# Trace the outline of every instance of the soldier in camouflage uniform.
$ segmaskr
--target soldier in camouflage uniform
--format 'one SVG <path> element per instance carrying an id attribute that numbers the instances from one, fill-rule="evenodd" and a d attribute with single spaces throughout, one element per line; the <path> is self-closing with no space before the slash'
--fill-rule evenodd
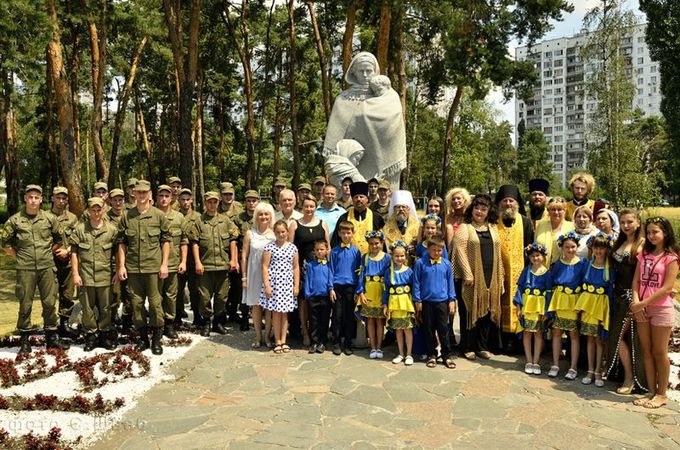
<path id="1" fill-rule="evenodd" d="M 127 291 L 127 280 L 119 280 L 113 285 L 112 290 L 110 306 L 111 312 L 111 320 L 114 325 L 118 322 L 120 305 L 123 304 L 122 317 L 122 331 L 126 333 L 130 331 L 132 324 L 132 310 Z M 123 189 L 115 188 L 109 192 L 110 207 L 103 218 L 117 227 L 123 215 L 126 211 L 125 206 L 125 195 Z M 114 343 L 117 336 L 112 333 Z"/>
<path id="2" fill-rule="evenodd" d="M 220 182 L 221 188 L 220 192 L 221 194 L 221 201 L 218 208 L 218 212 L 226 214 L 230 218 L 239 215 L 244 209 L 242 204 L 234 199 L 235 191 L 232 183 L 228 182 Z"/>
<path id="3" fill-rule="evenodd" d="M 31 314 L 35 289 L 39 289 L 42 306 L 42 314 L 46 336 L 47 348 L 69 349 L 69 345 L 59 339 L 57 332 L 57 318 L 56 305 L 58 290 L 53 252 L 61 258 L 65 258 L 69 251 L 60 245 L 63 239 L 63 234 L 59 223 L 55 216 L 41 210 L 42 196 L 42 188 L 37 185 L 27 185 L 24 196 L 25 208 L 8 219 L 4 226 L 0 237 L 5 252 L 16 259 L 16 295 L 19 301 L 19 309 L 17 327 L 21 334 L 20 354 L 31 353 L 31 348 L 29 340 L 31 328 Z"/>
<path id="4" fill-rule="evenodd" d="M 68 253 L 63 257 L 56 253 L 54 254 L 59 294 L 58 308 L 60 324 L 58 330 L 60 337 L 65 338 L 73 338 L 77 337 L 77 332 L 72 332 L 68 324 L 72 312 L 74 307 L 76 296 L 76 289 L 71 274 L 71 265 L 70 250 L 68 246 L 68 238 L 79 219 L 68 210 L 68 189 L 62 186 L 58 186 L 53 189 L 52 198 L 52 207 L 50 211 L 60 224 L 64 237 L 64 243 Z"/>
<path id="5" fill-rule="evenodd" d="M 145 180 L 138 180 L 134 190 L 136 205 L 123 216 L 119 224 L 117 263 L 118 279 L 128 280 L 128 294 L 132 303 L 133 322 L 140 335 L 137 347 L 142 351 L 150 347 L 153 354 L 158 355 L 163 353 L 161 343 L 164 322 L 160 289 L 161 281 L 168 277 L 168 261 L 170 253 L 171 239 L 168 220 L 162 212 L 151 205 L 150 183 Z M 151 345 L 149 342 L 148 327 L 152 327 L 153 335 Z M 145 300 L 148 296 L 149 310 L 145 309 Z"/>
<path id="6" fill-rule="evenodd" d="M 182 183 L 180 178 L 176 176 L 168 177 L 167 185 L 172 189 L 171 195 L 172 194 L 171 208 L 176 211 L 180 210 L 179 209 L 179 195 L 182 188 Z"/>
<path id="7" fill-rule="evenodd" d="M 203 322 L 201 332 L 202 336 L 210 336 L 212 318 L 212 331 L 221 334 L 226 334 L 226 330 L 217 318 L 225 314 L 226 302 L 229 286 L 228 270 L 236 268 L 238 259 L 237 240 L 239 236 L 239 230 L 227 216 L 217 212 L 219 199 L 217 192 L 209 191 L 204 196 L 204 201 L 205 212 L 201 215 L 201 219 L 192 223 L 188 230 L 189 239 L 191 243 L 198 277 L 198 285 L 200 296 L 200 314 Z M 212 305 L 210 298 L 214 298 Z"/>
<path id="8" fill-rule="evenodd" d="M 69 236 L 69 240 L 72 250 L 71 260 L 72 264 L 72 276 L 75 285 L 79 287 L 80 301 L 83 312 L 82 324 L 85 335 L 84 351 L 91 351 L 98 345 L 108 350 L 112 350 L 116 348 L 115 338 L 112 334 L 112 329 L 110 305 L 113 273 L 112 262 L 118 234 L 117 226 L 108 220 L 104 220 L 104 201 L 99 197 L 91 197 L 88 201 L 89 218 L 87 222 L 79 222 Z M 95 307 L 99 312 L 95 320 Z"/>
<path id="9" fill-rule="evenodd" d="M 195 264 L 192 253 L 189 249 L 187 257 L 186 272 L 178 274 L 179 285 L 176 303 L 175 326 L 180 327 L 182 323 L 182 318 L 189 317 L 184 309 L 185 299 L 185 287 L 188 287 L 189 295 L 189 302 L 194 316 L 193 321 L 194 326 L 198 326 L 201 324 L 199 307 L 200 301 L 197 282 L 197 277 L 195 269 Z M 179 199 L 180 211 L 184 216 L 185 220 L 185 227 L 184 231 L 186 236 L 188 230 L 192 223 L 201 219 L 201 215 L 193 209 L 193 195 L 191 190 L 185 188 L 180 191 Z"/>
<path id="10" fill-rule="evenodd" d="M 391 193 L 391 186 L 389 182 L 385 180 L 379 181 L 378 192 L 378 200 L 370 204 L 369 207 L 373 212 L 379 214 L 383 219 L 383 221 L 387 221 L 387 218 L 389 210 Z"/>
<path id="11" fill-rule="evenodd" d="M 176 311 L 176 302 L 178 291 L 178 274 L 183 274 L 186 270 L 186 266 L 188 242 L 185 232 L 185 218 L 183 214 L 173 209 L 171 205 L 172 199 L 172 188 L 167 185 L 162 185 L 157 188 L 156 204 L 158 208 L 166 217 L 169 223 L 171 240 L 171 247 L 168 265 L 168 277 L 161 281 L 161 289 L 162 303 L 164 318 L 164 334 L 171 339 L 177 339 L 178 336 L 174 326 L 174 322 Z"/>

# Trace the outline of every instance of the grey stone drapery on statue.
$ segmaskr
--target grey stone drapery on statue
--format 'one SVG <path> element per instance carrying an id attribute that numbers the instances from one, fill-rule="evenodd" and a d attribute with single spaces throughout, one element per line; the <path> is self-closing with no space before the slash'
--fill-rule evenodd
<path id="1" fill-rule="evenodd" d="M 367 52 L 360 52 L 353 58 L 345 75 L 345 80 L 350 86 L 335 99 L 324 142 L 324 153 L 326 157 L 326 170 L 332 182 L 339 186 L 343 177 L 350 176 L 356 181 L 369 179 L 374 177 L 388 180 L 392 185 L 392 190 L 398 190 L 401 171 L 406 167 L 406 149 L 405 128 L 399 95 L 390 87 L 379 91 L 371 82 L 379 73 L 379 67 L 375 56 Z M 357 72 L 368 66 L 373 69 L 368 79 Z"/>

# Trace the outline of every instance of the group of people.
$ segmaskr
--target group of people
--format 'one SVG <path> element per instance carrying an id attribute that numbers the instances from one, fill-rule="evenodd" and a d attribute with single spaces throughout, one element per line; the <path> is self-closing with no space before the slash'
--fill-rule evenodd
<path id="1" fill-rule="evenodd" d="M 226 321 L 239 321 L 241 330 L 256 329 L 252 348 L 269 347 L 275 354 L 291 352 L 288 338 L 298 336 L 310 353 L 352 354 L 358 325 L 366 328 L 371 359 L 382 359 L 384 334 L 396 338 L 399 353 L 391 362 L 411 365 L 419 354 L 430 368 L 440 362 L 453 369 L 456 348 L 466 359 L 489 359 L 497 352 L 515 352 L 521 341 L 526 357 L 525 373 L 541 375 L 539 361 L 545 335 L 552 340 L 553 360 L 547 376 L 558 376 L 563 336 L 567 336 L 570 366 L 564 378 L 576 379 L 580 354 L 584 352 L 588 368 L 582 383 L 603 386 L 603 377 L 622 381 L 619 393 L 628 394 L 637 388 L 649 394 L 636 403 L 653 408 L 665 404 L 669 372 L 668 342 L 674 321 L 673 284 L 677 275 L 679 250 L 669 221 L 655 216 L 643 224 L 637 211 L 624 208 L 616 214 L 606 203 L 589 198 L 596 181 L 587 173 L 576 173 L 570 181 L 573 200 L 549 196 L 549 183 L 541 178 L 529 181 L 528 214 L 517 185 L 501 185 L 494 198 L 484 192 L 473 197 L 462 187 L 451 189 L 444 198 L 430 197 L 424 217 L 419 216 L 409 191 L 392 191 L 388 182 L 342 180 L 340 191 L 321 176 L 293 191 L 277 178 L 268 203 L 254 189 L 245 192 L 243 205 L 235 200 L 231 182 L 204 194 L 202 214 L 193 209 L 193 194 L 175 176 L 156 188 L 154 201 L 148 181 L 130 179 L 127 192 L 97 183 L 81 219 L 68 212 L 68 190 L 54 187 L 50 212 L 41 210 L 42 190 L 37 184 L 25 187 L 25 208 L 6 222 L 1 237 L 6 252 L 17 259 L 17 295 L 20 305 L 17 327 L 21 334 L 20 354 L 30 352 L 31 306 L 36 286 L 40 290 L 47 347 L 66 348 L 75 330 L 68 326 L 77 290 L 81 305 L 85 350 L 116 347 L 117 325 L 123 330 L 137 329 L 139 348 L 162 354 L 161 335 L 174 339 L 185 313 L 185 286 L 196 326 L 204 336 L 226 333 Z M 460 342 L 456 341 L 452 324 L 457 310 L 460 322 Z M 586 352 L 579 351 L 583 338 Z"/>

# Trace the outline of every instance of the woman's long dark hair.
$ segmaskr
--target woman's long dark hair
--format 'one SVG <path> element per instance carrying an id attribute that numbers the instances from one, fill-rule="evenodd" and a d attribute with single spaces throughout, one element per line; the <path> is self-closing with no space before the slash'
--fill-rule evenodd
<path id="1" fill-rule="evenodd" d="M 464 222 L 469 224 L 472 223 L 472 213 L 475 206 L 480 205 L 489 207 L 486 221 L 489 223 L 497 224 L 498 220 L 498 213 L 496 204 L 492 200 L 491 196 L 487 194 L 476 194 L 472 200 L 469 206 L 465 209 Z"/>
<path id="2" fill-rule="evenodd" d="M 646 220 L 645 227 L 645 237 L 648 225 L 656 225 L 664 232 L 664 240 L 663 247 L 666 252 L 674 253 L 676 256 L 680 256 L 680 247 L 677 243 L 672 225 L 668 219 L 663 217 L 651 217 Z M 644 249 L 645 253 L 651 253 L 655 250 L 655 246 L 647 240 L 645 240 Z"/>
<path id="3" fill-rule="evenodd" d="M 630 208 L 622 208 L 618 214 L 619 222 L 624 215 L 633 215 L 637 218 L 639 225 L 635 233 L 635 241 L 636 243 L 632 249 L 629 259 L 631 262 L 635 260 L 636 254 L 640 247 L 640 238 L 642 230 L 642 223 L 639 212 L 637 210 Z M 621 230 L 612 250 L 612 253 L 617 251 L 620 247 L 624 245 L 627 240 L 627 236 Z"/>

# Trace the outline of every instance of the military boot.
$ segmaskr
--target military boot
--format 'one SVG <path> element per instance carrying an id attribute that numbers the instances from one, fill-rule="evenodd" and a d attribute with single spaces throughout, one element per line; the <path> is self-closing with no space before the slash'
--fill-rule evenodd
<path id="1" fill-rule="evenodd" d="M 47 330 L 46 333 L 46 349 L 56 349 L 67 350 L 71 347 L 68 343 L 60 339 L 57 334 L 56 330 Z"/>
<path id="2" fill-rule="evenodd" d="M 85 344 L 83 348 L 84 351 L 89 352 L 93 350 L 97 347 L 97 334 L 95 333 L 88 333 L 85 337 Z"/>
<path id="3" fill-rule="evenodd" d="M 30 342 L 30 332 L 21 332 L 19 354 L 30 354 L 32 350 Z"/>
<path id="4" fill-rule="evenodd" d="M 169 319 L 165 319 L 165 323 L 163 329 L 163 334 L 170 339 L 178 339 L 178 335 L 175 329 L 174 325 L 173 320 Z"/>
<path id="5" fill-rule="evenodd" d="M 99 345 L 103 348 L 110 351 L 115 350 L 117 346 L 117 333 L 115 329 L 107 332 L 100 333 L 100 341 Z"/>
<path id="6" fill-rule="evenodd" d="M 161 345 L 161 341 L 163 334 L 163 327 L 158 327 L 153 329 L 153 333 L 151 347 L 152 353 L 155 355 L 160 355 L 163 353 L 163 349 Z"/>
<path id="7" fill-rule="evenodd" d="M 150 348 L 149 336 L 148 335 L 148 329 L 145 327 L 143 327 L 139 329 L 139 338 L 136 347 L 138 350 L 143 351 L 149 348 Z"/>

